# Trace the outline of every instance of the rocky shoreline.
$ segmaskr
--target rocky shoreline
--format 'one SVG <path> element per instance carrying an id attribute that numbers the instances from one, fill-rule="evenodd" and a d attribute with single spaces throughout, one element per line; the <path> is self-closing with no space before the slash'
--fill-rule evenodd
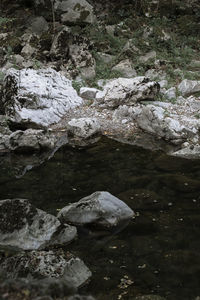
<path id="1" fill-rule="evenodd" d="M 1 6 L 0 31 L 0 157 L 5 160 L 14 155 L 18 164 L 16 177 L 21 177 L 29 170 L 51 158 L 57 150 L 66 145 L 70 147 L 88 147 L 104 136 L 121 142 L 151 150 L 160 150 L 169 155 L 189 159 L 200 159 L 200 71 L 199 38 L 196 34 L 199 30 L 199 2 L 185 0 L 183 4 L 178 1 L 139 1 L 109 2 L 90 0 L 58 0 L 52 1 L 42 0 L 11 1 L 2 0 Z M 63 208 L 57 217 L 38 209 L 25 199 L 5 199 L 0 201 L 0 278 L 6 282 L 0 284 L 0 293 L 5 300 L 53 300 L 93 300 L 92 296 L 78 296 L 78 288 L 87 283 L 93 274 L 80 258 L 65 250 L 65 245 L 77 238 L 77 226 L 93 225 L 103 227 L 107 230 L 133 218 L 135 214 L 126 204 L 107 192 L 97 192 L 79 201 Z M 133 300 L 165 300 L 157 295 L 142 295 Z"/>

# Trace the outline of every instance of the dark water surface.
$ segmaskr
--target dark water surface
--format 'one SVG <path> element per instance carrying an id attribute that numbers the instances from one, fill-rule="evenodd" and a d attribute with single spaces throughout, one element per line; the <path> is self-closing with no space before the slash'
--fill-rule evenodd
<path id="1" fill-rule="evenodd" d="M 106 139 L 102 139 L 99 143 L 86 149 L 62 148 L 53 158 L 28 172 L 21 178 L 14 177 L 20 166 L 20 159 L 17 164 L 13 158 L 1 159 L 0 186 L 0 199 L 17 197 L 28 198 L 38 207 L 56 215 L 56 209 L 61 208 L 70 202 L 74 202 L 96 191 L 103 190 L 108 191 L 127 203 L 138 215 L 124 230 L 109 236 L 96 236 L 81 233 L 79 239 L 71 244 L 67 248 L 82 258 L 92 271 L 93 275 L 91 282 L 86 287 L 82 288 L 82 293 L 90 293 L 100 300 L 130 299 L 139 294 L 158 294 L 170 300 L 195 300 L 195 297 L 200 296 L 200 162 L 169 157 L 161 153 L 152 152 Z M 24 162 L 28 159 L 21 157 Z"/>

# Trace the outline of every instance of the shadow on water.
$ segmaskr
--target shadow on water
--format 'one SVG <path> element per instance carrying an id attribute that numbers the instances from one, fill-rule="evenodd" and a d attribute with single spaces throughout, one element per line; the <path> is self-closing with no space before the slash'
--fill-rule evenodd
<path id="1" fill-rule="evenodd" d="M 99 190 L 104 190 L 108 191 L 127 203 L 138 215 L 135 219 L 131 220 L 127 227 L 107 236 L 97 234 L 81 233 L 78 239 L 67 248 L 82 258 L 94 273 L 89 285 L 82 288 L 82 292 L 91 293 L 100 300 L 115 299 L 129 299 L 138 294 L 159 294 L 170 300 L 193 300 L 200 295 L 199 279 L 200 275 L 200 241 L 199 237 L 200 227 L 200 162 L 169 157 L 159 152 L 152 152 L 106 139 L 102 139 L 99 143 L 83 149 L 75 149 L 64 147 L 57 152 L 54 157 L 28 172 L 22 178 L 15 178 L 16 163 L 11 160 L 1 160 L 0 187 L 1 199 L 17 197 L 28 198 L 38 207 L 55 214 L 57 210 L 69 203 L 77 201 L 81 198 Z"/>

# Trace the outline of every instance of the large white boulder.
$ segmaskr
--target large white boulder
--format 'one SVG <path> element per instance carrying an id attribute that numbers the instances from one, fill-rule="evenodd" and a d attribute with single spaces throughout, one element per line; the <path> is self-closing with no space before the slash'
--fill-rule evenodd
<path id="1" fill-rule="evenodd" d="M 66 112 L 82 104 L 82 99 L 77 94 L 77 93 L 73 87 L 71 81 L 66 78 L 59 73 L 49 67 L 48 69 L 42 69 L 38 70 L 28 69 L 17 70 L 13 69 L 8 70 L 4 84 L 4 94 L 2 99 L 0 99 L 0 106 L 3 107 L 5 113 L 12 118 L 13 122 L 29 127 L 46 127 L 52 124 L 59 122 Z"/>

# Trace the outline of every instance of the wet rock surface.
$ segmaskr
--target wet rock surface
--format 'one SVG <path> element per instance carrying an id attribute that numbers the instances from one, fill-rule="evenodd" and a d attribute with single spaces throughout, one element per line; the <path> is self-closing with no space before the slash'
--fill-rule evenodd
<path id="1" fill-rule="evenodd" d="M 58 215 L 58 218 L 63 221 L 69 222 L 72 224 L 90 224 L 90 223 L 108 227 L 116 226 L 121 222 L 126 221 L 130 219 L 134 216 L 134 212 L 123 202 L 109 193 L 107 192 L 96 192 L 91 195 L 82 199 L 78 202 L 67 206 L 62 209 L 61 210 Z"/>
<path id="2" fill-rule="evenodd" d="M 50 244 L 51 245 L 56 244 L 67 243 L 74 239 L 76 235 L 76 228 L 69 226 L 66 229 L 68 230 L 63 230 L 59 221 L 56 217 L 45 212 L 32 206 L 28 200 L 22 199 L 9 199 L 5 200 L 1 200 L 0 203 L 0 248 L 13 248 L 27 250 L 43 248 Z M 62 228 L 64 234 L 64 237 L 60 234 Z"/>
<path id="3" fill-rule="evenodd" d="M 90 271 L 84 263 L 78 258 L 69 253 L 64 254 L 64 252 L 60 251 L 31 251 L 24 253 L 15 255 L 8 258 L 3 261 L 1 265 L 2 269 L 6 271 L 8 278 L 25 278 L 30 275 L 34 278 L 58 278 L 62 277 L 66 284 L 72 288 L 77 288 L 85 283 L 92 275 Z"/>

